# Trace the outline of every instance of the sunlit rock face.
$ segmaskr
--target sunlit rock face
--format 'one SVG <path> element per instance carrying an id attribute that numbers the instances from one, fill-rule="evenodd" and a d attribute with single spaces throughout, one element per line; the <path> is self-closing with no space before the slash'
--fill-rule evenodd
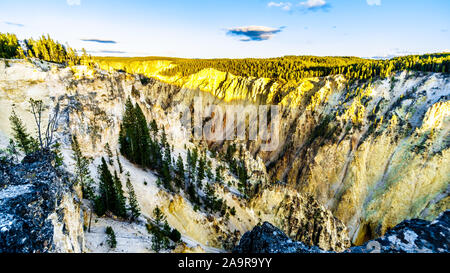
<path id="1" fill-rule="evenodd" d="M 441 75 L 432 75 L 414 76 L 405 73 L 398 75 L 397 81 L 388 80 L 375 83 L 372 90 L 366 94 L 347 99 L 348 93 L 345 89 L 343 93 L 331 94 L 331 99 L 319 106 L 315 112 L 306 111 L 296 116 L 299 122 L 287 123 L 294 134 L 287 133 L 284 145 L 286 152 L 281 152 L 268 168 L 268 172 L 274 177 L 296 187 L 299 191 L 311 194 L 333 212 L 335 216 L 344 222 L 348 227 L 354 243 L 358 244 L 380 235 L 403 220 L 416 217 L 434 217 L 448 207 L 449 173 L 449 122 L 448 101 L 450 90 L 448 78 Z M 354 110 L 352 105 L 361 105 Z"/>
<path id="2" fill-rule="evenodd" d="M 0 104 L 3 112 L 0 118 L 0 132 L 5 136 L 10 135 L 8 118 L 13 105 L 30 129 L 33 125 L 32 117 L 27 111 L 29 97 L 44 99 L 51 106 L 59 99 L 64 108 L 59 137 L 66 149 L 70 148 L 70 135 L 77 135 L 85 154 L 98 158 L 105 154 L 104 148 L 107 142 L 115 151 L 118 147 L 118 134 L 127 96 L 141 106 L 148 120 L 155 119 L 167 132 L 170 144 L 181 153 L 186 153 L 186 148 L 195 146 L 225 151 L 227 143 L 193 142 L 189 130 L 182 126 L 179 115 L 172 110 L 178 106 L 193 107 L 195 97 L 201 96 L 203 105 L 216 104 L 242 104 L 247 105 L 276 104 L 281 106 L 280 145 L 277 150 L 262 152 L 260 141 L 237 142 L 245 147 L 246 161 L 252 184 L 263 183 L 253 198 L 246 200 L 219 186 L 217 191 L 237 213 L 228 220 L 211 218 L 195 211 L 190 203 L 181 197 L 169 195 L 156 187 L 143 187 L 143 181 L 132 181 L 144 214 L 149 216 L 156 205 L 162 206 L 168 218 L 169 224 L 199 243 L 213 247 L 230 249 L 240 236 L 262 221 L 270 221 L 293 239 L 328 250 L 342 251 L 352 243 L 360 244 L 379 236 L 406 219 L 418 218 L 431 220 L 449 207 L 450 160 L 449 155 L 449 113 L 450 79 L 442 74 L 400 73 L 389 79 L 376 81 L 370 85 L 356 83 L 347 88 L 347 80 L 341 76 L 307 79 L 297 83 L 282 84 L 266 79 L 250 79 L 208 69 L 185 78 L 160 76 L 160 72 L 173 65 L 169 62 L 131 63 L 131 71 L 153 78 L 115 72 L 91 71 L 83 67 L 66 68 L 17 62 L 10 62 L 9 68 L 0 60 Z M 149 184 L 157 178 L 150 175 L 142 174 Z M 103 65 L 103 69 L 120 68 L 120 64 Z M 232 175 L 224 174 L 228 182 L 236 180 Z"/>
<path id="3" fill-rule="evenodd" d="M 299 193 L 295 190 L 284 187 L 276 186 L 265 190 L 253 198 L 250 206 L 259 214 L 259 223 L 264 222 L 268 222 L 272 223 L 283 230 L 290 238 L 304 243 L 311 247 L 316 246 L 328 250 L 342 251 L 351 246 L 346 226 L 323 206 L 315 200 L 313 196 L 309 196 Z"/>

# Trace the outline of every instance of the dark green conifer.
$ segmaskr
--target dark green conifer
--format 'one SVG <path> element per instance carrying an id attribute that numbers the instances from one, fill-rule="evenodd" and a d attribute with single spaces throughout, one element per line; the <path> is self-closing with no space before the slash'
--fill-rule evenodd
<path id="1" fill-rule="evenodd" d="M 169 164 L 168 162 L 164 160 L 163 163 L 161 173 L 162 178 L 162 182 L 165 188 L 169 191 L 173 191 L 173 189 L 171 185 L 172 179 L 172 177 Z"/>
<path id="2" fill-rule="evenodd" d="M 199 161 L 197 171 L 197 182 L 200 187 L 202 183 L 202 182 L 205 177 L 205 168 L 206 162 L 205 164 L 205 159 L 201 158 Z"/>
<path id="3" fill-rule="evenodd" d="M 114 177 L 114 189 L 116 196 L 115 196 L 113 213 L 118 216 L 121 217 L 125 218 L 126 216 L 126 199 L 125 199 L 121 181 L 116 171 L 115 170 Z"/>
<path id="4" fill-rule="evenodd" d="M 118 151 L 116 151 L 116 158 L 118 165 L 119 169 L 119 173 L 122 174 L 123 172 L 123 167 L 121 163 Z"/>
<path id="5" fill-rule="evenodd" d="M 130 214 L 130 220 L 133 221 L 137 219 L 140 215 L 141 213 L 135 192 L 133 187 L 129 178 L 128 177 L 126 185 L 128 190 L 128 199 Z"/>
<path id="6" fill-rule="evenodd" d="M 178 188 L 184 188 L 185 178 L 185 173 L 183 159 L 182 161 L 181 155 L 179 155 L 176 163 L 175 176 L 175 183 Z"/>
<path id="7" fill-rule="evenodd" d="M 80 184 L 82 189 L 83 195 L 86 199 L 92 200 L 94 197 L 94 192 L 92 188 L 92 178 L 90 177 L 90 173 L 89 166 L 92 160 L 92 159 L 88 158 L 83 155 L 78 141 L 76 136 L 73 136 L 72 141 L 72 145 L 71 145 L 73 153 L 72 158 L 75 162 L 75 168 L 76 182 Z"/>
<path id="8" fill-rule="evenodd" d="M 36 140 L 35 140 L 27 133 L 25 125 L 24 125 L 22 120 L 17 116 L 15 111 L 13 110 L 11 117 L 10 115 L 11 128 L 13 132 L 13 136 L 15 141 L 20 149 L 21 150 L 26 154 L 30 154 L 31 153 L 35 150 L 37 145 Z"/>
<path id="9" fill-rule="evenodd" d="M 108 158 L 108 161 L 109 165 L 113 166 L 113 156 L 109 143 L 106 143 L 105 148 Z"/>
<path id="10" fill-rule="evenodd" d="M 114 180 L 109 170 L 105 159 L 102 157 L 102 162 L 99 167 L 100 181 L 99 185 L 100 191 L 100 198 L 97 202 L 101 201 L 105 211 L 110 211 L 114 213 L 116 206 L 116 196 Z M 101 207 L 99 203 L 99 207 Z"/>
<path id="11" fill-rule="evenodd" d="M 105 232 L 107 235 L 107 242 L 110 248 L 116 248 L 117 244 L 116 237 L 114 230 L 113 231 L 112 227 L 108 226 L 105 231 Z"/>
<path id="12" fill-rule="evenodd" d="M 215 173 L 215 182 L 218 183 L 222 183 L 223 181 L 222 172 L 222 168 L 219 164 L 216 168 Z"/>

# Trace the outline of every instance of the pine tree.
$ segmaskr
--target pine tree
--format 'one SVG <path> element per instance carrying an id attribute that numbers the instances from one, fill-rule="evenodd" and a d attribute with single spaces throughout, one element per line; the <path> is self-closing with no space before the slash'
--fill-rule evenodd
<path id="1" fill-rule="evenodd" d="M 234 216 L 236 215 L 236 211 L 235 207 L 232 207 L 230 211 L 230 213 L 233 217 Z"/>
<path id="2" fill-rule="evenodd" d="M 135 132 L 134 119 L 135 121 L 134 112 L 134 107 L 132 102 L 130 98 L 128 98 L 125 104 L 125 111 L 120 129 L 119 137 L 120 149 L 121 153 L 126 157 L 132 162 L 135 163 L 134 152 L 135 146 L 134 142 L 136 139 Z"/>
<path id="3" fill-rule="evenodd" d="M 153 134 L 156 135 L 158 134 L 158 130 L 159 130 L 155 120 L 153 119 L 151 123 L 150 124 L 150 128 Z"/>
<path id="4" fill-rule="evenodd" d="M 90 174 L 89 166 L 91 162 L 91 159 L 84 156 L 83 155 L 76 136 L 73 136 L 72 141 L 72 149 L 73 153 L 72 158 L 75 162 L 75 166 L 76 182 L 80 184 L 82 188 L 83 195 L 88 199 L 92 200 L 94 197 L 94 193 L 91 185 L 92 181 Z"/>
<path id="5" fill-rule="evenodd" d="M 236 150 L 236 148 L 235 144 L 234 144 L 227 146 L 227 150 L 225 156 L 225 161 L 229 163 L 232 161 Z"/>
<path id="6" fill-rule="evenodd" d="M 197 171 L 197 182 L 200 187 L 201 187 L 203 179 L 205 178 L 205 168 L 206 162 L 205 164 L 205 159 L 201 158 L 199 161 Z"/>
<path id="7" fill-rule="evenodd" d="M 169 191 L 173 191 L 171 184 L 172 178 L 169 163 L 165 160 L 164 159 L 161 172 L 162 178 L 162 182 L 165 188 Z"/>
<path id="8" fill-rule="evenodd" d="M 126 185 L 128 190 L 128 199 L 130 214 L 130 221 L 133 221 L 137 219 L 140 215 L 141 214 L 139 206 L 134 189 L 129 178 L 128 177 Z"/>
<path id="9" fill-rule="evenodd" d="M 118 151 L 116 149 L 116 158 L 118 165 L 119 169 L 119 173 L 122 174 L 123 172 L 123 167 L 121 163 Z"/>
<path id="10" fill-rule="evenodd" d="M 156 156 L 155 153 L 156 148 L 152 144 L 148 127 L 144 114 L 138 104 L 134 106 L 130 98 L 128 98 L 125 107 L 125 113 L 123 118 L 123 122 L 120 128 L 119 139 L 121 153 L 132 162 L 145 167 L 155 167 L 151 166 Z"/>
<path id="11" fill-rule="evenodd" d="M 17 145 L 13 139 L 10 139 L 9 141 L 9 145 L 7 146 L 6 151 L 12 158 L 12 161 L 15 162 L 18 160 L 18 154 Z"/>
<path id="12" fill-rule="evenodd" d="M 198 153 L 198 149 L 196 148 L 194 148 L 192 154 L 191 153 L 192 158 L 191 156 L 192 162 L 191 160 L 192 166 L 192 168 L 195 169 L 197 164 L 197 161 L 199 157 Z"/>
<path id="13" fill-rule="evenodd" d="M 63 165 L 64 163 L 64 157 L 61 151 L 61 144 L 59 143 L 55 143 L 51 148 L 51 152 L 53 153 L 54 159 L 54 165 L 55 167 L 59 167 Z"/>
<path id="14" fill-rule="evenodd" d="M 188 149 L 187 152 L 187 165 L 188 177 L 188 181 L 186 182 L 191 183 L 193 179 L 192 162 L 192 157 L 190 149 Z"/>
<path id="15" fill-rule="evenodd" d="M 162 146 L 165 147 L 167 146 L 167 137 L 164 126 L 162 129 L 161 142 Z"/>
<path id="16" fill-rule="evenodd" d="M 163 160 L 168 163 L 169 167 L 170 165 L 171 167 L 172 159 L 170 148 L 168 144 L 167 144 L 165 145 L 164 146 L 164 156 Z"/>
<path id="17" fill-rule="evenodd" d="M 175 183 L 178 188 L 184 188 L 185 179 L 185 175 L 184 164 L 181 155 L 179 155 L 176 163 L 175 176 Z"/>
<path id="18" fill-rule="evenodd" d="M 208 161 L 207 165 L 206 163 L 206 176 L 210 182 L 211 181 L 212 181 L 214 177 L 213 173 L 212 172 L 211 161 Z"/>
<path id="19" fill-rule="evenodd" d="M 152 167 L 149 156 L 150 152 L 150 134 L 147 123 L 146 119 L 141 109 L 137 103 L 134 109 L 136 120 L 136 141 L 135 141 L 138 151 L 135 155 L 138 159 L 137 160 L 138 164 L 147 167 Z"/>
<path id="20" fill-rule="evenodd" d="M 167 222 L 166 218 L 164 214 L 159 207 L 156 207 L 153 212 L 154 224 L 149 222 L 148 226 L 149 232 L 151 232 L 153 236 L 152 239 L 152 249 L 156 252 L 158 252 L 169 247 L 169 241 L 168 237 L 171 231 L 170 227 Z"/>
<path id="21" fill-rule="evenodd" d="M 189 183 L 193 183 L 195 182 L 194 178 L 196 171 L 197 167 L 198 153 L 197 147 L 192 150 L 192 153 L 189 149 L 188 152 L 187 159 L 188 163 L 188 167 Z"/>
<path id="22" fill-rule="evenodd" d="M 130 157 L 130 151 L 131 149 L 128 136 L 127 136 L 123 122 L 120 126 L 119 135 L 119 141 L 120 151 L 122 155 L 132 162 L 133 162 L 131 158 Z"/>
<path id="23" fill-rule="evenodd" d="M 166 221 L 166 217 L 162 211 L 159 207 L 158 205 L 153 211 L 153 217 L 156 225 L 158 226 L 162 226 L 162 224 Z"/>
<path id="24" fill-rule="evenodd" d="M 76 54 L 74 50 L 69 47 L 66 47 L 55 41 L 51 39 L 49 35 L 43 36 L 38 40 L 29 39 L 24 41 L 29 49 L 27 53 L 28 56 L 38 58 L 46 61 L 58 63 L 69 64 L 80 64 L 80 58 Z"/>
<path id="25" fill-rule="evenodd" d="M 176 229 L 172 229 L 169 235 L 169 237 L 172 241 L 176 243 L 180 241 L 181 240 L 181 236 L 180 232 Z"/>
<path id="26" fill-rule="evenodd" d="M 121 181 L 119 177 L 118 176 L 117 171 L 115 171 L 114 176 L 114 190 L 116 195 L 115 198 L 114 210 L 113 213 L 118 216 L 121 217 L 125 218 L 126 216 L 126 199 L 125 199 Z"/>
<path id="27" fill-rule="evenodd" d="M 154 169 L 161 169 L 162 167 L 162 160 L 163 162 L 162 152 L 160 147 L 157 142 L 150 139 L 150 162 Z"/>
<path id="28" fill-rule="evenodd" d="M 21 119 L 17 116 L 15 111 L 13 110 L 11 117 L 10 115 L 11 128 L 13 132 L 13 136 L 19 148 L 27 155 L 31 153 L 36 149 L 37 142 L 27 133 L 26 128 Z"/>
<path id="29" fill-rule="evenodd" d="M 238 176 L 240 185 L 239 186 L 243 189 L 245 193 L 248 193 L 248 178 L 249 178 L 246 166 L 244 161 L 242 161 L 240 165 L 239 167 L 238 165 Z"/>
<path id="30" fill-rule="evenodd" d="M 103 216 L 106 212 L 106 205 L 104 200 L 102 196 L 100 195 L 96 197 L 94 201 L 94 209 L 95 213 L 100 217 Z"/>
<path id="31" fill-rule="evenodd" d="M 187 152 L 187 162 L 188 166 L 191 166 L 192 164 L 192 158 L 190 149 L 188 149 Z"/>
<path id="32" fill-rule="evenodd" d="M 208 183 L 206 183 L 205 188 L 205 204 L 207 207 L 212 209 L 214 204 L 215 198 L 215 192 L 213 187 Z"/>
<path id="33" fill-rule="evenodd" d="M 219 164 L 216 168 L 215 173 L 216 173 L 215 176 L 215 181 L 218 183 L 222 183 L 223 181 L 222 172 L 222 168 Z"/>
<path id="34" fill-rule="evenodd" d="M 113 166 L 113 156 L 109 143 L 106 143 L 105 147 L 106 153 L 107 151 L 108 161 L 109 165 Z"/>
<path id="35" fill-rule="evenodd" d="M 114 181 L 113 177 L 110 172 L 107 165 L 106 161 L 102 156 L 102 162 L 99 167 L 100 179 L 99 189 L 100 187 L 100 198 L 96 202 L 98 207 L 104 207 L 104 212 L 107 211 L 115 212 L 116 200 L 116 195 Z M 101 212 L 103 209 L 99 209 Z"/>
<path id="36" fill-rule="evenodd" d="M 199 200 L 198 194 L 194 185 L 193 184 L 189 184 L 187 187 L 187 193 L 191 202 L 195 204 L 199 204 L 200 202 L 200 198 Z"/>
<path id="37" fill-rule="evenodd" d="M 117 244 L 115 233 L 112 227 L 108 226 L 105 231 L 105 232 L 107 235 L 107 242 L 110 248 L 116 248 Z"/>

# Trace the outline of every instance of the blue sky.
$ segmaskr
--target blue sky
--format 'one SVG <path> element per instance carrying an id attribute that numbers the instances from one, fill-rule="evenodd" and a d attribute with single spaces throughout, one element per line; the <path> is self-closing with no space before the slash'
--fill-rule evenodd
<path id="1" fill-rule="evenodd" d="M 231 57 L 272 57 L 288 55 L 347 56 L 371 57 L 450 51 L 450 0 L 287 0 L 167 0 L 161 1 L 113 0 L 0 0 L 0 32 L 15 32 L 20 38 L 35 37 L 48 32 L 52 37 L 77 49 L 85 48 L 94 55 L 135 56 L 168 56 L 206 58 Z"/>

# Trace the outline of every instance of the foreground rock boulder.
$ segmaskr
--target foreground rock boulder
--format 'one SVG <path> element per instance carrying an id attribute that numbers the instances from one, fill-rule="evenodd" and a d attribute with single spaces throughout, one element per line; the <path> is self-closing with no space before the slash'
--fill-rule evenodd
<path id="1" fill-rule="evenodd" d="M 267 222 L 266 222 L 261 225 L 256 227 L 251 231 L 244 234 L 240 241 L 239 245 L 234 249 L 234 253 L 308 253 L 323 253 L 326 252 L 317 247 L 310 247 L 300 242 L 293 241 L 284 233 L 279 229 Z"/>
<path id="2" fill-rule="evenodd" d="M 438 218 L 432 222 L 414 219 L 405 221 L 386 233 L 384 237 L 371 241 L 362 246 L 349 248 L 346 253 L 450 253 L 450 211 L 446 211 Z M 265 223 L 244 234 L 240 241 L 239 245 L 234 249 L 233 253 L 256 253 L 260 254 L 273 253 L 326 253 L 318 247 L 309 247 L 302 243 L 293 241 L 279 229 L 267 222 Z"/>
<path id="3" fill-rule="evenodd" d="M 450 253 L 450 211 L 446 211 L 433 222 L 426 221 L 417 219 L 409 220 L 403 222 L 388 232 L 381 238 L 371 241 L 360 247 L 351 248 L 348 252 L 357 253 L 377 252 L 386 253 Z"/>
<path id="4" fill-rule="evenodd" d="M 48 154 L 37 154 L 25 158 L 20 165 L 5 161 L 0 162 L 0 253 L 32 253 L 55 252 L 82 252 L 84 245 L 84 238 L 82 220 L 82 211 L 77 201 L 77 196 L 64 171 L 53 166 L 53 157 Z"/>

